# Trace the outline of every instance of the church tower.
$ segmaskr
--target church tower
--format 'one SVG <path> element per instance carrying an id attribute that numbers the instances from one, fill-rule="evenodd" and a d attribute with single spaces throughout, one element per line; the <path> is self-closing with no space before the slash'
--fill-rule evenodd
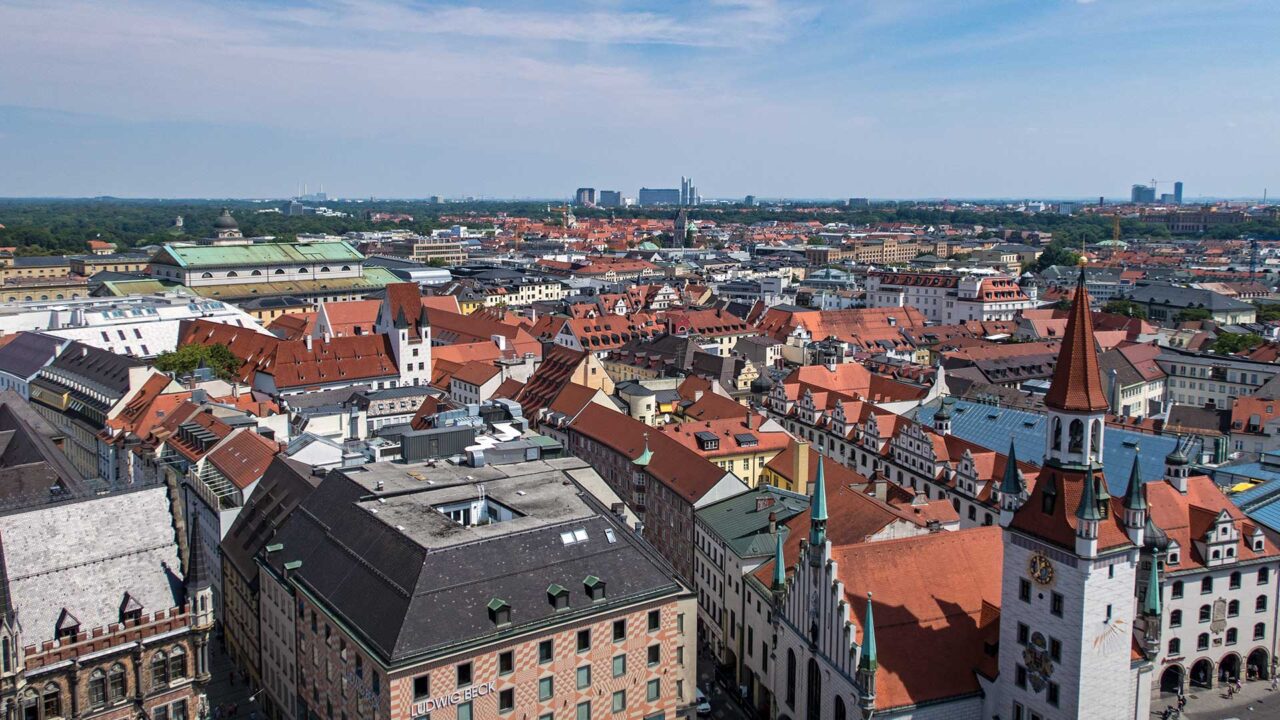
<path id="1" fill-rule="evenodd" d="M 1138 550 L 1132 538 L 1140 536 L 1146 513 L 1140 490 L 1126 494 L 1127 506 L 1111 496 L 1103 463 L 1104 427 L 1108 405 L 1094 340 L 1089 298 L 1082 267 L 1059 356 L 1045 402 L 1048 412 L 1044 463 L 1032 489 L 1021 492 L 1015 475 L 1002 487 L 1003 577 L 1000 626 L 998 691 L 991 694 L 990 718 L 1090 718 L 1100 720 L 1129 720 L 1146 716 L 1149 692 L 1138 687 L 1138 673 L 1131 668 Z"/>

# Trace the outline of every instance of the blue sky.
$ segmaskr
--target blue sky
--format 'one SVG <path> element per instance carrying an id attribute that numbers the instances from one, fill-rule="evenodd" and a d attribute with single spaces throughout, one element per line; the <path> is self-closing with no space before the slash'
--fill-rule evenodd
<path id="1" fill-rule="evenodd" d="M 1273 0 L 711 0 L 692 2 L 593 0 L 430 2 L 417 0 L 0 0 L 0 196 L 281 197 L 305 181 L 340 196 L 566 196 L 582 184 L 634 194 L 639 186 L 669 187 L 691 174 L 705 196 L 824 197 L 1117 197 L 1143 179 L 1184 180 L 1188 195 L 1259 196 L 1265 186 L 1280 195 L 1280 4 Z"/>

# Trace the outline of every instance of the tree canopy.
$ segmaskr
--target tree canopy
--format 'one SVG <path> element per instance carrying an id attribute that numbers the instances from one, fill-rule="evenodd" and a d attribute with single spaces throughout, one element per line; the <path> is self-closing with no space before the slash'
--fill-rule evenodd
<path id="1" fill-rule="evenodd" d="M 1116 298 L 1109 301 L 1102 307 L 1103 312 L 1117 314 L 1140 319 L 1147 319 L 1147 314 L 1146 310 L 1142 305 L 1129 300 Z"/>
<path id="2" fill-rule="evenodd" d="M 173 373 L 177 376 L 188 375 L 201 366 L 209 368 L 220 378 L 229 379 L 242 362 L 223 344 L 205 345 L 187 344 L 180 347 L 173 351 L 161 353 L 154 362 L 154 366 L 161 371 Z"/>

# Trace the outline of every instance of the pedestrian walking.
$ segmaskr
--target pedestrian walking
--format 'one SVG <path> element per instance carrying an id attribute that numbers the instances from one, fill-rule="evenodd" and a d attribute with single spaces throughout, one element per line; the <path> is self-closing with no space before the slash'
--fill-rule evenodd
<path id="1" fill-rule="evenodd" d="M 1275 692 L 1279 686 L 1280 688 L 1280 676 L 1273 674 L 1271 678 L 1270 686 L 1269 690 Z"/>
<path id="2" fill-rule="evenodd" d="M 1182 711 L 1185 707 L 1186 703 L 1186 699 L 1185 694 L 1179 693 L 1177 704 L 1177 711 Z"/>

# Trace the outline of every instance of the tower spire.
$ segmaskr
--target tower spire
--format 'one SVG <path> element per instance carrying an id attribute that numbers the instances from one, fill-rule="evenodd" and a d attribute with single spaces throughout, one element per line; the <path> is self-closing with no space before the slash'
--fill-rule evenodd
<path id="1" fill-rule="evenodd" d="M 785 589 L 786 581 L 786 574 L 785 561 L 783 549 L 783 533 L 781 527 L 776 530 L 776 539 L 772 585 L 773 592 L 778 593 Z"/>
<path id="2" fill-rule="evenodd" d="M 811 558 L 820 558 L 822 553 L 822 545 L 826 542 L 825 528 L 828 517 L 826 500 L 824 462 L 823 456 L 820 455 L 811 501 L 810 526 L 810 536 L 809 541 Z"/>
<path id="3" fill-rule="evenodd" d="M 860 704 L 864 710 L 869 711 L 874 708 L 876 696 L 876 674 L 878 667 L 877 649 L 875 637 L 875 629 L 873 613 L 872 593 L 868 592 L 862 644 L 858 661 L 857 678 L 861 693 L 860 698 Z"/>
<path id="4" fill-rule="evenodd" d="M 1109 407 L 1103 387 L 1099 362 L 1094 339 L 1089 297 L 1086 285 L 1084 267 L 1082 263 L 1073 302 L 1071 307 L 1059 356 L 1045 401 L 1046 406 L 1060 410 L 1082 412 L 1102 412 Z"/>
<path id="5" fill-rule="evenodd" d="M 1149 616 L 1159 618 L 1162 612 L 1161 591 L 1159 576 L 1160 553 L 1156 551 L 1151 560 L 1146 592 L 1143 604 L 1143 613 Z"/>
<path id="6" fill-rule="evenodd" d="M 1015 443 L 1011 440 L 1000 488 L 1002 498 L 1007 495 L 1014 496 L 1020 495 L 1024 489 L 1024 484 L 1018 466 Z"/>

